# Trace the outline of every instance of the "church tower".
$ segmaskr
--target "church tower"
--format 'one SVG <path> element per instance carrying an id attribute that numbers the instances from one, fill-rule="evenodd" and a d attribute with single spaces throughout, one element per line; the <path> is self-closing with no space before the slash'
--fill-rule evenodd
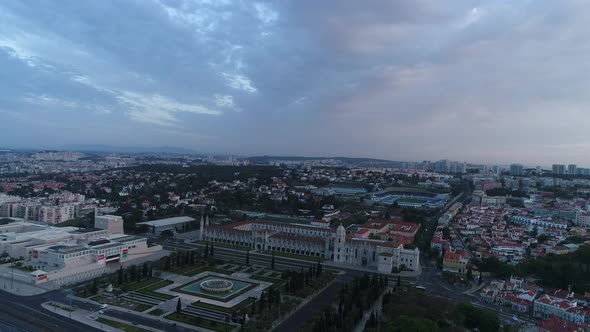
<path id="1" fill-rule="evenodd" d="M 346 235 L 346 231 L 342 224 L 340 224 L 337 229 L 336 231 L 336 235 L 334 249 L 334 262 L 338 263 L 342 263 L 346 262 L 345 257 L 345 247 Z"/>

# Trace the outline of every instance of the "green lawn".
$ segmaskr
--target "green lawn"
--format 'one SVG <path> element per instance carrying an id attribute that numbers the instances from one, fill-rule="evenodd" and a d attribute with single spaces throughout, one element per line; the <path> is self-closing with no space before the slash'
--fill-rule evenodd
<path id="1" fill-rule="evenodd" d="M 140 289 L 162 281 L 163 281 L 163 279 L 157 278 L 151 278 L 149 279 L 143 280 L 139 282 L 130 283 L 126 284 L 123 285 L 126 290 L 132 291 Z"/>
<path id="2" fill-rule="evenodd" d="M 173 313 L 165 317 L 168 319 L 200 327 L 219 332 L 231 331 L 235 326 L 201 317 L 196 317 L 184 314 Z"/>
<path id="3" fill-rule="evenodd" d="M 229 314 L 233 313 L 235 311 L 245 309 L 250 310 L 253 298 L 247 298 L 247 299 L 236 305 L 232 307 L 228 308 L 218 306 L 206 303 L 199 301 L 192 303 L 191 306 L 194 307 L 208 310 L 209 311 L 214 311 Z"/>
<path id="4" fill-rule="evenodd" d="M 263 281 L 272 283 L 277 286 L 280 286 L 286 283 L 288 281 L 279 278 L 275 278 L 258 275 L 252 275 L 251 278 L 255 280 Z"/>
<path id="5" fill-rule="evenodd" d="M 175 298 L 175 296 L 167 294 L 160 293 L 155 291 L 156 290 L 164 287 L 174 283 L 173 281 L 167 280 L 162 280 L 155 283 L 153 283 L 137 290 L 136 289 L 136 293 L 138 293 L 146 295 L 151 296 L 165 300 L 169 300 Z"/>
<path id="6" fill-rule="evenodd" d="M 147 313 L 150 315 L 156 316 L 160 316 L 165 313 L 167 312 L 165 311 L 157 308 Z"/>
<path id="7" fill-rule="evenodd" d="M 303 260 L 309 261 L 316 262 L 319 260 L 324 261 L 324 258 L 320 257 L 309 256 L 297 254 L 282 252 L 275 251 L 275 256 L 285 257 Z M 265 254 L 272 255 L 272 251 L 270 250 L 265 250 L 263 251 L 259 251 L 260 253 Z"/>
<path id="8" fill-rule="evenodd" d="M 73 312 L 74 310 L 65 305 L 63 306 L 53 302 L 50 302 L 49 305 L 55 307 L 69 312 Z"/>
<path id="9" fill-rule="evenodd" d="M 183 274 L 183 275 L 192 277 L 193 276 L 200 274 L 200 273 L 209 271 L 218 273 L 228 275 L 232 274 L 234 272 L 214 267 L 202 266 L 188 271 L 184 273 Z"/>
<path id="10" fill-rule="evenodd" d="M 97 322 L 116 328 L 126 332 L 150 332 L 149 330 L 143 329 L 130 325 L 100 317 L 96 319 Z"/>
<path id="11" fill-rule="evenodd" d="M 140 302 L 132 301 L 127 299 L 123 299 L 118 297 L 108 297 L 99 295 L 93 298 L 93 300 L 104 304 L 104 303 L 140 312 L 144 311 L 152 307 L 152 305 Z"/>

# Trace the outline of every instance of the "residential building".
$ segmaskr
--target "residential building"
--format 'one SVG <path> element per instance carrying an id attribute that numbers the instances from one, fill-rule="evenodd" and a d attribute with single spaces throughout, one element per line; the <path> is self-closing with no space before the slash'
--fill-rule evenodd
<path id="1" fill-rule="evenodd" d="M 456 273 L 463 274 L 467 272 L 467 265 L 469 261 L 469 258 L 458 253 L 449 251 L 445 253 L 443 259 L 443 271 L 446 271 Z"/>
<path id="2" fill-rule="evenodd" d="M 563 164 L 553 164 L 552 167 L 552 172 L 555 174 L 565 174 L 566 168 L 567 167 Z"/>
<path id="3" fill-rule="evenodd" d="M 510 174 L 513 176 L 520 176 L 524 174 L 524 169 L 523 165 L 519 164 L 513 164 L 511 165 L 510 166 Z"/>
<path id="4" fill-rule="evenodd" d="M 572 175 L 576 175 L 577 173 L 577 165 L 575 164 L 569 164 L 567 168 L 568 172 L 568 174 Z"/>
<path id="5" fill-rule="evenodd" d="M 534 316 L 541 318 L 546 319 L 553 315 L 563 320 L 579 324 L 585 323 L 590 321 L 590 312 L 586 303 L 577 297 L 571 292 L 561 291 L 559 290 L 554 292 L 542 295 L 534 301 Z"/>

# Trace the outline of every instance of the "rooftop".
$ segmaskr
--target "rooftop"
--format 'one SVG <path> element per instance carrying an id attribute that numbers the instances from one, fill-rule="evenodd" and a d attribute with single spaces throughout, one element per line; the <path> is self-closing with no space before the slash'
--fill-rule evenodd
<path id="1" fill-rule="evenodd" d="M 180 217 L 176 217 L 157 220 L 142 222 L 136 224 L 141 225 L 146 225 L 156 227 L 160 227 L 173 225 L 190 222 L 195 220 L 196 219 L 190 217 L 184 216 Z"/>

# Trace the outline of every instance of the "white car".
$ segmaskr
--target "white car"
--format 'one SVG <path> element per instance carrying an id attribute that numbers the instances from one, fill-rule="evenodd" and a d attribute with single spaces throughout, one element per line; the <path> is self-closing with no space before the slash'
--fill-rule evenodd
<path id="1" fill-rule="evenodd" d="M 107 304 L 103 304 L 99 307 L 102 309 L 106 309 L 108 305 Z"/>

